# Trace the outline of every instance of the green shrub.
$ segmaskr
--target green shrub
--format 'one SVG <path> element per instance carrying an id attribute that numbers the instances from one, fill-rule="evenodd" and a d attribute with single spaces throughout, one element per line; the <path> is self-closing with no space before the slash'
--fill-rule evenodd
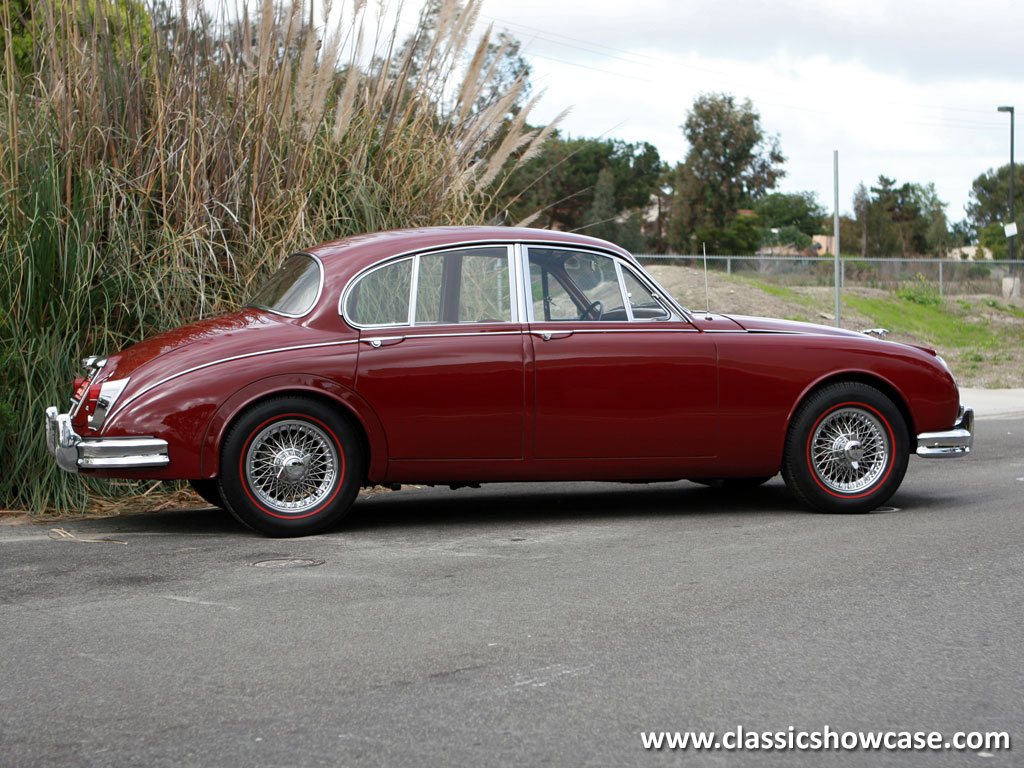
<path id="1" fill-rule="evenodd" d="M 896 294 L 901 300 L 924 306 L 938 306 L 942 304 L 942 300 L 937 291 L 928 282 L 921 273 L 918 273 L 917 278 L 915 282 L 896 291 Z"/>

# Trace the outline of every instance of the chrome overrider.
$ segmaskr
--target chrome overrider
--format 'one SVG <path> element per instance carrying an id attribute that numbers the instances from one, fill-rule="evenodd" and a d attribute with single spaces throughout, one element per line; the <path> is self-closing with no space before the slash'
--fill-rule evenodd
<path id="1" fill-rule="evenodd" d="M 952 429 L 944 431 L 922 433 L 917 436 L 917 455 L 926 458 L 953 458 L 968 455 L 973 445 L 974 413 L 972 408 L 961 405 L 957 420 Z"/>
<path id="2" fill-rule="evenodd" d="M 61 414 L 56 407 L 46 408 L 46 442 L 49 452 L 54 455 L 59 468 L 69 472 L 77 472 L 81 469 L 132 468 L 159 467 L 169 465 L 168 446 L 167 441 L 150 437 L 120 437 L 84 439 L 72 429 L 70 414 Z"/>

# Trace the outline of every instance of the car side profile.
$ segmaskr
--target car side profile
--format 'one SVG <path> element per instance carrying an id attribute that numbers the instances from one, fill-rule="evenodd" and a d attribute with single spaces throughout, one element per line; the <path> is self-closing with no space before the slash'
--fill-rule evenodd
<path id="1" fill-rule="evenodd" d="M 114 355 L 88 358 L 67 413 L 46 409 L 46 442 L 61 469 L 104 477 L 185 479 L 210 503 L 228 508 L 241 522 L 274 537 L 311 534 L 335 527 L 351 507 L 361 486 L 376 484 L 583 480 L 636 481 L 694 480 L 753 486 L 781 473 L 799 503 L 824 512 L 866 512 L 885 502 L 900 487 L 911 453 L 927 458 L 964 456 L 972 449 L 973 411 L 961 405 L 953 375 L 935 351 L 850 331 L 798 322 L 690 311 L 673 299 L 628 253 L 611 243 L 576 234 L 498 227 L 459 227 L 392 231 L 345 238 L 292 254 L 243 309 L 157 335 Z"/>

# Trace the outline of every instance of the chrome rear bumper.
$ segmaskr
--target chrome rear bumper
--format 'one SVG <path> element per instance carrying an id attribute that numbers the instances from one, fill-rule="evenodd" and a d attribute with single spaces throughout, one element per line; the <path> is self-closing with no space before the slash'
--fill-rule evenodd
<path id="1" fill-rule="evenodd" d="M 970 454 L 973 444 L 974 413 L 972 408 L 961 406 L 960 414 L 952 429 L 946 431 L 922 433 L 917 436 L 917 455 L 926 458 L 954 458 Z"/>
<path id="2" fill-rule="evenodd" d="M 167 441 L 150 437 L 121 437 L 84 439 L 73 430 L 70 414 L 60 414 L 55 406 L 46 409 L 46 442 L 48 451 L 53 454 L 59 467 L 67 472 L 77 472 L 81 469 L 128 469 L 167 466 L 169 462 Z"/>

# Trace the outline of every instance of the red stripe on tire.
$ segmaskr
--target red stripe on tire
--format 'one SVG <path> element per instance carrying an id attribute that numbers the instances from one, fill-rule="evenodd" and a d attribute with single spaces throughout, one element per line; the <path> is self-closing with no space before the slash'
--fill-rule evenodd
<path id="1" fill-rule="evenodd" d="M 253 430 L 243 446 L 240 457 L 239 468 L 239 475 L 243 489 L 254 505 L 266 514 L 279 519 L 294 520 L 307 518 L 320 512 L 333 501 L 343 484 L 345 472 L 345 460 L 344 451 L 337 437 L 328 426 L 316 418 L 303 414 L 281 414 L 268 419 Z M 286 418 L 296 418 L 311 421 L 322 427 L 334 441 L 340 457 L 341 466 L 336 488 L 333 494 L 317 508 L 307 513 L 300 515 L 284 515 L 268 510 L 255 499 L 249 489 L 244 469 L 244 460 L 248 446 L 253 438 L 262 428 L 271 423 Z"/>
<path id="2" fill-rule="evenodd" d="M 836 405 L 824 412 L 811 427 L 808 439 L 806 455 L 809 469 L 812 477 L 821 489 L 833 496 L 843 499 L 856 499 L 871 495 L 879 487 L 884 484 L 890 474 L 894 463 L 896 446 L 894 433 L 886 418 L 876 409 L 866 404 L 857 402 L 844 402 Z M 833 411 L 846 406 L 854 406 L 866 409 L 875 414 L 884 424 L 890 435 L 890 452 L 887 469 L 884 476 L 869 489 L 859 494 L 854 495 L 838 493 L 826 487 L 821 481 L 814 467 L 811 457 L 811 443 L 815 430 L 822 420 Z"/>

